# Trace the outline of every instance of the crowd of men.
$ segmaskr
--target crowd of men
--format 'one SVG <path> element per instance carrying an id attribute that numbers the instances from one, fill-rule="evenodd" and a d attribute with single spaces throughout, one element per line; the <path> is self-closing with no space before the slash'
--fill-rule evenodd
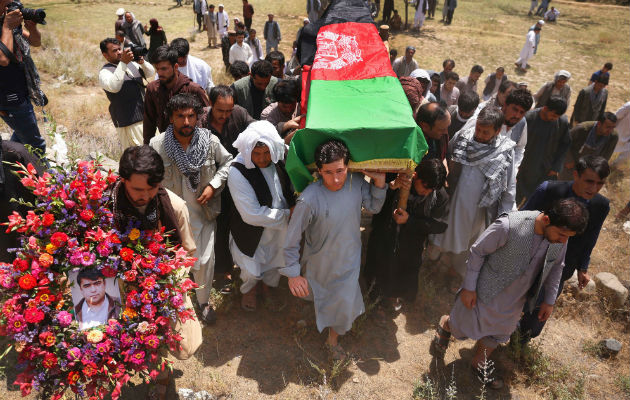
<path id="1" fill-rule="evenodd" d="M 313 301 L 318 331 L 329 330 L 326 345 L 334 360 L 347 356 L 337 340 L 365 310 L 359 282 L 361 276 L 386 308 L 398 310 L 415 301 L 423 253 L 446 268 L 445 273 L 455 277 L 453 291 L 458 297 L 450 314 L 441 318 L 430 351 L 438 357 L 444 354 L 451 336 L 479 341 L 471 364 L 476 367 L 516 331 L 523 342 L 539 335 L 565 283 L 576 271 L 580 288 L 589 283 L 589 258 L 609 209 L 609 201 L 599 193 L 610 172 L 609 160 L 616 150 L 621 161 L 629 156 L 630 101 L 614 114 L 606 110 L 608 84 L 613 64 L 606 63 L 578 94 L 570 121 L 565 114 L 571 98 L 570 73 L 561 69 L 533 95 L 523 82 L 512 82 L 501 65 L 488 74 L 479 97 L 483 67 L 475 64 L 462 78 L 455 70 L 455 60 L 444 59 L 442 72 L 421 69 L 414 59 L 415 48 L 409 45 L 400 59 L 391 51 L 392 66 L 409 101 L 413 115 L 428 144 L 428 153 L 411 174 L 356 173 L 347 171 L 351 154 L 343 142 L 331 139 L 314 150 L 318 180 L 296 197 L 284 165 L 287 148 L 301 121 L 299 64 L 294 53 L 288 63 L 277 47 L 282 35 L 272 13 L 264 27 L 265 55 L 252 23 L 254 6 L 243 0 L 244 23 L 236 21 L 238 32 L 229 30 L 230 21 L 223 7 L 195 1 L 198 29 L 208 30 L 208 45 L 216 47 L 215 32 L 220 36 L 227 68 L 236 80 L 230 85 L 214 85 L 209 65 L 191 54 L 187 39 L 178 38 L 153 48 L 147 61 L 124 43 L 143 40 L 144 29 L 131 12 L 117 11 L 125 22 L 116 22 L 117 38 L 105 38 L 99 45 L 106 62 L 99 73 L 99 81 L 110 103 L 109 112 L 124 150 L 119 167 L 120 180 L 111 187 L 113 212 L 120 230 L 133 224 L 147 230 L 165 226 L 173 238 L 197 259 L 190 272 L 199 287 L 196 291 L 200 319 L 210 325 L 217 320 L 209 294 L 212 286 L 226 294 L 234 290 L 235 266 L 239 268 L 241 308 L 255 313 L 259 296 L 270 298 L 284 275 L 293 295 Z M 3 119 L 14 131 L 14 141 L 46 149 L 34 119 L 28 85 L 3 45 L 0 55 L 0 69 L 16 78 L 1 85 L 0 111 Z M 361 269 L 361 210 L 374 214 L 365 265 Z M 307 0 L 307 25 L 322 14 L 321 1 Z M 4 159 L 20 159 L 11 141 L 2 141 Z M 36 26 L 25 20 L 31 46 L 40 44 Z M 23 21 L 12 12 L 6 15 L 2 25 L 15 28 Z M 398 207 L 399 192 L 410 191 L 407 208 Z M 501 387 L 501 378 L 492 376 L 491 387 Z M 417 2 L 425 11 L 436 2 Z M 532 27 L 533 46 L 540 27 Z M 33 116 L 16 119 L 11 112 Z M 622 143 L 616 129 L 623 129 Z"/>

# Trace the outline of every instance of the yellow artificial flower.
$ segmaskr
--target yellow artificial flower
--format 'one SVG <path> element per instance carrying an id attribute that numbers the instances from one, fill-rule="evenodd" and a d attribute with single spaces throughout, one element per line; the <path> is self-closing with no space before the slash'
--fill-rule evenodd
<path id="1" fill-rule="evenodd" d="M 129 239 L 133 241 L 138 239 L 140 235 L 140 230 L 135 228 L 131 230 L 128 236 Z"/>
<path id="2" fill-rule="evenodd" d="M 58 248 L 51 243 L 50 243 L 46 245 L 46 251 L 47 253 L 52 255 L 57 249 Z"/>
<path id="3" fill-rule="evenodd" d="M 104 336 L 102 331 L 98 330 L 95 329 L 88 332 L 87 336 L 87 340 L 89 343 L 93 343 L 93 344 L 101 342 Z"/>

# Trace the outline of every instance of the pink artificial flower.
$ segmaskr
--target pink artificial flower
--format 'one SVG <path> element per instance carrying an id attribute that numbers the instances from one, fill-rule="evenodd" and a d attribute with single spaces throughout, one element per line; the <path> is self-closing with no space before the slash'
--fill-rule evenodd
<path id="1" fill-rule="evenodd" d="M 69 260 L 70 264 L 74 265 L 75 266 L 81 265 L 83 257 L 82 252 L 77 250 L 78 251 L 74 251 L 70 256 Z"/>
<path id="2" fill-rule="evenodd" d="M 80 360 L 82 355 L 80 349 L 76 347 L 72 347 L 74 348 L 69 349 L 66 356 L 69 361 L 75 362 Z"/>
<path id="3" fill-rule="evenodd" d="M 66 311 L 62 311 L 57 314 L 56 318 L 59 323 L 60 327 L 66 327 L 70 325 L 72 321 L 72 314 Z"/>
<path id="4" fill-rule="evenodd" d="M 92 266 L 95 260 L 95 255 L 92 253 L 85 251 L 86 252 L 82 252 L 82 255 L 81 264 L 85 266 Z"/>

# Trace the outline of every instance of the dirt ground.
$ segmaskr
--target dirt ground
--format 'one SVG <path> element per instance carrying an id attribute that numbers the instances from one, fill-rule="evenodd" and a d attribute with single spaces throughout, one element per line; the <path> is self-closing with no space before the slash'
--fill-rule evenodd
<path id="1" fill-rule="evenodd" d="M 342 366 L 330 364 L 322 347 L 326 335 L 317 333 L 312 304 L 290 297 L 284 278 L 276 294 L 276 302 L 250 314 L 240 309 L 238 295 L 222 299 L 217 325 L 204 328 L 204 345 L 191 360 L 174 362 L 176 381 L 169 390 L 173 400 L 177 388 L 205 390 L 221 398 L 252 399 L 409 399 L 418 383 L 428 377 L 443 390 L 454 372 L 459 400 L 479 397 L 481 388 L 467 365 L 472 355 L 472 341 L 454 342 L 449 349 L 443 365 L 433 360 L 427 351 L 439 316 L 450 311 L 454 299 L 443 270 L 426 260 L 421 271 L 421 292 L 414 304 L 407 304 L 399 314 L 374 308 L 356 330 L 340 341 L 352 355 L 351 363 Z M 534 92 L 559 69 L 571 71 L 572 104 L 592 73 L 609 60 L 614 63 L 609 90 L 608 110 L 615 112 L 629 98 L 630 64 L 628 53 L 630 26 L 627 7 L 560 1 L 554 2 L 561 13 L 558 23 L 544 26 L 539 50 L 526 74 L 520 74 L 513 67 L 529 27 L 537 20 L 526 15 L 530 1 L 498 0 L 460 0 L 452 26 L 442 25 L 440 4 L 435 19 L 426 21 L 421 33 L 394 33 L 389 44 L 401 54 L 409 43 L 418 49 L 415 58 L 423 69 L 441 70 L 442 59 L 453 58 L 462 77 L 474 63 L 485 66 L 484 77 L 502 64 L 513 81 L 526 81 Z M 219 49 L 208 49 L 204 33 L 194 34 L 192 7 L 174 8 L 175 2 L 123 1 L 119 2 L 38 0 L 24 3 L 29 7 L 46 7 L 49 24 L 43 28 L 44 47 L 33 52 L 43 78 L 43 87 L 52 103 L 45 110 L 65 129 L 72 156 L 81 157 L 96 149 L 116 159 L 121 151 L 107 112 L 107 100 L 98 85 L 97 74 L 103 62 L 97 42 L 112 34 L 116 8 L 122 7 L 132 11 L 144 23 L 155 16 L 166 31 L 169 40 L 180 36 L 191 40 L 191 53 L 210 63 L 215 83 L 232 83 L 224 70 Z M 507 388 L 485 396 L 491 399 L 629 399 L 630 392 L 621 390 L 620 378 L 630 379 L 630 366 L 628 309 L 612 310 L 596 298 L 579 303 L 568 293 L 560 298 L 558 307 L 536 345 L 545 357 L 533 372 L 512 359 L 507 348 L 497 350 L 497 370 L 506 377 Z M 626 163 L 614 171 L 602 193 L 611 198 L 611 214 L 604 226 L 591 261 L 591 272 L 611 271 L 623 279 L 630 280 L 628 235 L 613 218 L 630 196 L 629 167 Z M 279 49 L 288 57 L 293 39 L 305 13 L 304 1 L 252 0 L 255 9 L 254 24 L 260 36 L 267 11 L 275 13 L 284 37 Z M 602 360 L 585 350 L 590 343 L 611 336 L 621 341 L 624 347 L 616 360 Z M 7 384 L 0 386 L 0 399 L 12 400 L 21 397 L 10 384 L 13 367 L 9 363 Z M 124 391 L 123 400 L 138 399 L 146 396 L 146 385 L 138 383 Z M 224 1 L 231 18 L 241 15 L 240 0 Z M 403 0 L 394 2 L 405 21 Z M 409 22 L 413 20 L 413 9 L 409 8 Z"/>

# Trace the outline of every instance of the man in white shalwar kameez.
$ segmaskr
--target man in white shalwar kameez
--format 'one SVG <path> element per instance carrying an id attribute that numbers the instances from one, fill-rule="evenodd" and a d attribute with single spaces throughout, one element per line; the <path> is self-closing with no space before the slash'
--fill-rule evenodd
<path id="1" fill-rule="evenodd" d="M 516 144 L 508 137 L 499 134 L 504 120 L 502 112 L 497 108 L 491 106 L 483 109 L 477 117 L 476 126 L 459 130 L 449 143 L 449 153 L 453 155 L 449 161 L 449 173 L 448 177 L 450 201 L 449 212 L 445 221 L 449 226 L 443 234 L 433 236 L 430 241 L 441 249 L 443 253 L 449 253 L 451 259 L 450 266 L 463 277 L 466 270 L 466 261 L 470 246 L 495 218 L 502 213 L 512 211 L 515 207 L 515 181 L 516 169 L 514 163 L 514 149 Z"/>
<path id="2" fill-rule="evenodd" d="M 256 287 L 261 280 L 264 294 L 272 287 L 277 287 L 280 278 L 279 269 L 284 267 L 283 247 L 292 207 L 295 205 L 294 191 L 284 167 L 285 144 L 274 126 L 267 121 L 256 121 L 249 125 L 237 138 L 233 145 L 239 152 L 230 169 L 228 185 L 235 207 L 232 212 L 230 231 L 230 249 L 234 262 L 241 270 L 240 276 L 243 282 L 240 288 L 242 295 L 242 307 L 248 311 L 254 311 L 256 306 Z"/>
<path id="3" fill-rule="evenodd" d="M 533 30 L 528 31 L 526 36 L 526 40 L 524 45 L 515 64 L 521 71 L 525 72 L 528 64 L 528 60 L 532 58 L 534 54 L 534 50 L 536 46 L 536 35 L 540 32 L 541 28 L 537 25 L 536 25 Z"/>
<path id="4" fill-rule="evenodd" d="M 166 131 L 151 139 L 150 144 L 160 155 L 164 161 L 165 175 L 162 185 L 182 198 L 187 204 L 193 236 L 197 248 L 194 255 L 197 259 L 191 270 L 194 280 L 200 287 L 195 293 L 202 310 L 201 319 L 210 324 L 216 321 L 216 315 L 209 302 L 210 292 L 213 282 L 215 257 L 214 250 L 216 219 L 221 210 L 220 195 L 227 181 L 229 168 L 233 157 L 221 144 L 218 138 L 205 128 L 196 127 L 198 115 L 204 110 L 196 96 L 189 94 L 177 94 L 169 100 L 166 110 L 171 122 Z"/>
<path id="5" fill-rule="evenodd" d="M 320 332 L 329 327 L 329 333 L 326 345 L 334 360 L 345 359 L 345 352 L 338 343 L 338 337 L 350 330 L 355 319 L 365 311 L 359 280 L 361 257 L 361 240 L 360 231 L 361 207 L 371 213 L 379 213 L 386 198 L 385 173 L 348 173 L 349 152 L 345 145 L 337 140 L 330 140 L 318 146 L 315 152 L 315 161 L 321 178 L 307 187 L 299 197 L 290 221 L 284 247 L 285 267 L 279 272 L 289 278 L 289 287 L 293 295 L 314 301 L 317 327 Z M 300 261 L 300 244 L 304 233 L 304 249 Z M 372 183 L 366 182 L 364 175 L 372 178 Z M 305 276 L 300 276 L 303 265 Z"/>

